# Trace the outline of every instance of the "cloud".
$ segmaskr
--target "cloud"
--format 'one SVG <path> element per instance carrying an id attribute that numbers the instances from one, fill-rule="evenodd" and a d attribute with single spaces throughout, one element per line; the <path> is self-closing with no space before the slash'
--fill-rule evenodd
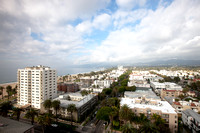
<path id="1" fill-rule="evenodd" d="M 83 21 L 83 22 L 78 24 L 76 27 L 76 29 L 77 31 L 82 33 L 82 34 L 86 33 L 91 34 L 92 31 L 96 29 L 104 31 L 102 30 L 105 30 L 111 23 L 111 16 L 108 14 L 105 13 L 95 16 L 93 20 L 89 21 L 90 20 Z"/>
<path id="2" fill-rule="evenodd" d="M 0 29 L 1 27 L 0 36 L 1 34 L 0 41 L 1 51 L 5 53 L 9 50 L 11 52 L 15 53 L 19 53 L 19 57 L 23 54 L 46 54 L 46 55 L 59 52 L 61 54 L 77 48 L 80 48 L 83 43 L 82 34 L 79 33 L 71 23 L 72 22 L 77 19 L 88 20 L 86 19 L 91 19 L 92 16 L 96 15 L 96 12 L 106 7 L 110 2 L 110 0 L 101 0 L 103 1 L 95 0 L 83 0 L 75 1 L 71 0 L 65 1 L 59 1 L 55 0 L 51 1 L 46 0 L 42 1 L 38 0 L 34 1 L 30 1 L 22 0 L 20 1 L 11 0 L 7 1 L 1 1 L 0 10 Z M 94 24 L 99 23 L 107 17 L 104 13 L 102 16 L 97 16 Z M 32 33 L 42 35 L 40 40 L 36 38 L 31 37 Z M 105 28 L 106 24 L 102 24 L 102 28 L 101 29 Z M 78 28 L 83 31 L 85 29 Z M 94 26 L 98 29 L 97 25 Z M 89 29 L 87 27 L 85 30 Z"/>
<path id="3" fill-rule="evenodd" d="M 199 1 L 179 0 L 175 0 L 167 7 L 160 5 L 155 11 L 151 10 L 145 11 L 143 18 L 139 18 L 135 17 L 135 20 L 140 19 L 142 20 L 138 24 L 130 25 L 126 26 L 127 17 L 128 18 L 133 16 L 126 11 L 118 13 L 117 11 L 114 17 L 116 20 L 120 17 L 120 21 L 116 21 L 116 26 L 120 25 L 124 28 L 117 29 L 111 32 L 105 40 L 92 52 L 90 56 L 91 62 L 117 62 L 119 63 L 124 61 L 129 62 L 149 61 L 153 60 L 171 58 L 176 58 L 187 59 L 193 57 L 200 57 L 199 53 L 195 52 L 200 49 L 199 39 L 200 23 L 200 14 L 197 13 L 200 8 L 200 4 Z M 193 51 L 196 53 L 192 56 Z"/>
<path id="4" fill-rule="evenodd" d="M 153 60 L 171 58 L 183 58 L 187 59 L 200 58 L 199 52 L 200 46 L 199 36 L 200 30 L 200 13 L 199 15 L 200 3 L 198 0 L 176 0 L 169 2 L 159 0 L 157 4 L 144 0 L 118 0 L 114 1 L 108 0 L 81 0 L 75 1 L 71 0 L 63 1 L 51 0 L 53 1 L 43 0 L 28 1 L 26 0 L 1 0 L 0 9 L 0 50 L 1 62 L 17 65 L 18 64 L 30 65 L 42 64 L 62 67 L 76 65 L 102 63 L 114 63 L 150 61 Z"/>
<path id="5" fill-rule="evenodd" d="M 93 22 L 93 26 L 97 29 L 103 30 L 108 27 L 106 26 L 109 26 L 111 21 L 111 19 L 110 15 L 109 15 L 105 13 L 103 14 L 102 14 L 96 17 Z"/>
<path id="6" fill-rule="evenodd" d="M 144 6 L 146 2 L 146 0 L 116 0 L 116 2 L 119 8 L 127 10 L 129 10 L 135 7 L 136 6 Z"/>

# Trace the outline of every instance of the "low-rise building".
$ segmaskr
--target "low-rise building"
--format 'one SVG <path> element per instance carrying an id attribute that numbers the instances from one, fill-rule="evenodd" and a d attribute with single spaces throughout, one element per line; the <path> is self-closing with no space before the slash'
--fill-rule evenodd
<path id="1" fill-rule="evenodd" d="M 186 109 L 188 110 L 184 110 L 182 113 L 182 120 L 184 124 L 185 125 L 189 127 L 189 129 L 191 129 L 193 133 L 199 133 L 200 131 L 200 115 L 192 110 L 190 109 Z"/>
<path id="2" fill-rule="evenodd" d="M 62 91 L 66 93 L 67 92 L 77 92 L 79 89 L 79 85 L 75 83 L 59 83 L 57 86 L 58 91 Z"/>
<path id="3" fill-rule="evenodd" d="M 95 80 L 93 84 L 94 86 L 99 87 L 105 88 L 109 88 L 110 86 L 113 82 L 113 80 Z"/>
<path id="4" fill-rule="evenodd" d="M 168 90 L 173 90 L 182 91 L 183 89 L 183 88 L 175 83 L 169 82 L 160 83 L 158 82 L 150 82 L 150 86 L 152 87 L 155 92 L 161 94 L 161 90 L 163 89 Z"/>
<path id="5" fill-rule="evenodd" d="M 103 91 L 103 88 L 93 88 L 89 87 L 87 88 L 81 88 L 81 92 L 82 91 L 84 90 L 89 91 L 93 93 L 97 93 L 95 94 L 100 93 Z"/>
<path id="6" fill-rule="evenodd" d="M 134 113 L 139 115 L 141 113 L 146 115 L 148 117 L 146 118 L 151 118 L 151 115 L 156 114 L 160 115 L 166 122 L 167 125 L 169 125 L 169 127 L 172 133 L 173 133 L 177 132 L 178 128 L 178 118 L 177 113 L 176 113 L 174 108 L 166 101 L 161 101 L 161 99 L 157 96 L 156 96 L 154 92 L 150 90 L 146 91 L 142 91 L 130 92 L 125 92 L 124 94 L 124 98 L 121 99 L 120 106 L 122 106 L 125 104 L 126 104 L 131 108 Z"/>
<path id="7" fill-rule="evenodd" d="M 175 97 L 175 98 L 182 94 L 185 94 L 181 91 L 177 90 L 170 90 L 162 89 L 161 92 L 161 98 L 168 97 Z"/>
<path id="8" fill-rule="evenodd" d="M 60 112 L 61 116 L 67 117 L 70 118 L 70 113 L 71 112 L 67 111 L 67 107 L 71 104 L 75 104 L 76 108 L 76 111 L 73 112 L 73 120 L 75 121 L 79 121 L 85 117 L 90 111 L 94 106 L 97 102 L 97 96 L 93 95 L 94 94 L 90 94 L 83 96 L 82 96 L 80 92 L 75 92 L 77 93 L 70 93 L 62 95 L 61 95 L 58 97 L 52 100 L 59 100 L 61 104 L 60 103 L 61 108 Z"/>
<path id="9" fill-rule="evenodd" d="M 182 113 L 182 111 L 189 109 L 193 110 L 195 112 L 199 112 L 200 110 L 200 103 L 198 102 L 192 102 L 191 99 L 188 103 L 188 101 L 183 101 L 173 102 L 172 105 L 175 109 L 178 114 L 181 115 Z"/>

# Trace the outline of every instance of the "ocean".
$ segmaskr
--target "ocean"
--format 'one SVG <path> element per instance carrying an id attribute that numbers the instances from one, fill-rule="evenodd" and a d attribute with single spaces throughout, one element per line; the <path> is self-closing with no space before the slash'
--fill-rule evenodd
<path id="1" fill-rule="evenodd" d="M 86 73 L 88 72 L 102 70 L 99 68 L 79 68 L 75 67 L 77 68 L 73 68 L 59 69 L 57 70 L 57 76 L 61 76 L 69 74 L 75 74 L 82 73 Z M 0 84 L 5 83 L 16 82 L 17 80 L 17 69 L 8 71 L 4 72 L 6 71 L 1 71 L 0 74 Z"/>

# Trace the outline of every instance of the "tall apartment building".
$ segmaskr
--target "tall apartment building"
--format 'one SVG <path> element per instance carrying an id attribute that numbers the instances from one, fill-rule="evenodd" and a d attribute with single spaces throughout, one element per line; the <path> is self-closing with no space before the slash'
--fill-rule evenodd
<path id="1" fill-rule="evenodd" d="M 56 97 L 57 97 L 57 75 L 56 70 L 53 70 L 49 67 L 48 67 L 40 65 L 39 66 L 27 67 L 24 69 L 18 69 L 17 77 L 18 79 L 18 90 L 17 97 L 18 95 L 17 101 L 19 106 L 31 105 L 32 107 L 40 109 L 41 107 L 41 103 L 48 99 L 52 99 Z"/>

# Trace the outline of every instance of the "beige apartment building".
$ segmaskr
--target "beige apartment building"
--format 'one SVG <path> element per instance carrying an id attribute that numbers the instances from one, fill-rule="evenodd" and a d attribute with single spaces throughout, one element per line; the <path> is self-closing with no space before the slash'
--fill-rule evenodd
<path id="1" fill-rule="evenodd" d="M 161 98 L 168 97 L 173 97 L 177 98 L 179 95 L 184 94 L 182 91 L 178 90 L 170 90 L 162 89 L 161 92 Z"/>
<path id="2" fill-rule="evenodd" d="M 125 104 L 126 104 L 131 108 L 134 113 L 139 115 L 141 113 L 146 115 L 148 117 L 146 118 L 151 118 L 151 115 L 156 114 L 160 115 L 166 122 L 166 124 L 168 124 L 170 129 L 172 133 L 174 133 L 178 131 L 178 116 L 174 109 L 167 101 L 163 101 L 150 90 L 149 91 L 129 92 L 125 92 L 124 96 L 125 97 L 121 99 L 121 101 L 120 105 L 122 106 Z"/>
<path id="3" fill-rule="evenodd" d="M 18 69 L 17 75 L 18 83 L 17 98 L 17 102 L 19 106 L 25 106 L 30 105 L 35 108 L 40 109 L 41 107 L 41 103 L 48 99 L 52 99 L 56 97 L 57 97 L 57 75 L 56 70 L 54 70 L 49 67 L 48 67 L 40 65 L 39 66 L 27 67 L 24 69 Z"/>

